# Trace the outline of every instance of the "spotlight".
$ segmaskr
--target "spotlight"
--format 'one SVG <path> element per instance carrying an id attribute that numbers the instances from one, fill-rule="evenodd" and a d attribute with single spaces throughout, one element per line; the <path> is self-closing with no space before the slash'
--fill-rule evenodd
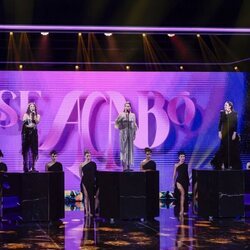
<path id="1" fill-rule="evenodd" d="M 78 35 L 80 38 L 82 35 L 82 33 L 79 32 Z"/>
<path id="2" fill-rule="evenodd" d="M 171 33 L 167 34 L 169 38 L 170 37 L 174 37 L 176 35 L 174 34 L 169 34 Z"/>
<path id="3" fill-rule="evenodd" d="M 234 68 L 235 71 L 238 71 L 238 67 L 236 65 Z"/>
<path id="4" fill-rule="evenodd" d="M 50 33 L 48 32 L 41 32 L 41 35 L 46 36 Z"/>
<path id="5" fill-rule="evenodd" d="M 112 36 L 112 33 L 104 33 L 105 36 Z"/>
<path id="6" fill-rule="evenodd" d="M 21 63 L 19 66 L 20 71 L 22 68 L 23 70 L 23 65 Z"/>
<path id="7" fill-rule="evenodd" d="M 181 69 L 179 70 L 183 70 L 184 67 L 182 65 L 179 67 Z"/>
<path id="8" fill-rule="evenodd" d="M 79 66 L 77 65 L 75 65 L 75 70 L 79 70 Z"/>
<path id="9" fill-rule="evenodd" d="M 11 32 L 8 34 L 12 36 L 13 34 L 13 32 Z"/>
<path id="10" fill-rule="evenodd" d="M 200 36 L 200 34 L 195 35 L 197 36 L 198 39 Z"/>
<path id="11" fill-rule="evenodd" d="M 130 66 L 128 64 L 126 67 L 126 70 L 129 70 L 130 68 Z"/>
<path id="12" fill-rule="evenodd" d="M 146 34 L 144 33 L 141 35 L 144 37 L 146 37 Z"/>

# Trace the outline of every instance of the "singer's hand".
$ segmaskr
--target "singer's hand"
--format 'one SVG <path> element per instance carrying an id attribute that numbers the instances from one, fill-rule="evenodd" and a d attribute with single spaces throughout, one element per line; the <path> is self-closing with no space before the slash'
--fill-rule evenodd
<path id="1" fill-rule="evenodd" d="M 232 138 L 232 140 L 235 140 L 236 138 L 236 133 L 233 133 Z"/>
<path id="2" fill-rule="evenodd" d="M 221 140 L 222 138 L 222 132 L 220 130 L 218 133 L 218 136 Z"/>

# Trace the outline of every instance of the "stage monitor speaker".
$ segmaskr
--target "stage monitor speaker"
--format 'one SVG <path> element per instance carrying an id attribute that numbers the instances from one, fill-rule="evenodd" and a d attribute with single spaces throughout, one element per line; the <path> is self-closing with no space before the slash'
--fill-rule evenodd
<path id="1" fill-rule="evenodd" d="M 198 215 L 207 217 L 211 216 L 216 217 L 231 217 L 244 216 L 244 174 L 242 170 L 196 170 L 197 185 L 198 199 Z"/>

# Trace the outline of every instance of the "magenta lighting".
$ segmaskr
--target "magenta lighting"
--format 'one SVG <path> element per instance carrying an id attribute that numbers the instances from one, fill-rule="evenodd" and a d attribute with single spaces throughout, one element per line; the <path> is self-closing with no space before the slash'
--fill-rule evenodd
<path id="1" fill-rule="evenodd" d="M 191 34 L 195 33 L 195 34 L 199 33 L 228 34 L 250 34 L 250 28 L 228 28 L 206 27 L 151 27 L 129 26 L 58 26 L 52 25 L 48 26 L 44 25 L 0 25 L 0 31 L 29 31 L 33 32 L 47 30 L 45 31 L 79 32 L 100 32 L 104 33 L 107 32 L 112 33 L 110 32 L 125 33 L 140 33 L 144 32 L 149 33 L 172 33 Z"/>

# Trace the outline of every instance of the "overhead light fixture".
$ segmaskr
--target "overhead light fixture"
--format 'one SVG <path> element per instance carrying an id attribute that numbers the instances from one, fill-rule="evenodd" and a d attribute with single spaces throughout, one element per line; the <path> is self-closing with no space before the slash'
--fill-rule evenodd
<path id="1" fill-rule="evenodd" d="M 169 33 L 168 35 L 167 33 L 168 37 L 174 37 L 176 35 L 174 34 Z"/>
<path id="2" fill-rule="evenodd" d="M 105 36 L 112 36 L 112 33 L 104 33 Z"/>
<path id="3" fill-rule="evenodd" d="M 12 36 L 13 34 L 13 32 L 11 32 L 8 34 Z"/>
<path id="4" fill-rule="evenodd" d="M 182 69 L 183 71 L 184 67 L 182 65 L 179 67 L 181 71 Z"/>
<path id="5" fill-rule="evenodd" d="M 79 66 L 77 65 L 75 65 L 75 70 L 79 70 Z"/>
<path id="6" fill-rule="evenodd" d="M 126 67 L 126 70 L 129 70 L 130 68 L 130 66 L 128 64 Z"/>
<path id="7" fill-rule="evenodd" d="M 234 68 L 235 71 L 238 71 L 238 67 L 236 65 Z"/>
<path id="8" fill-rule="evenodd" d="M 78 35 L 80 38 L 82 35 L 82 33 L 79 32 Z"/>
<path id="9" fill-rule="evenodd" d="M 50 33 L 48 32 L 41 32 L 41 35 L 46 36 Z"/>
<path id="10" fill-rule="evenodd" d="M 21 63 L 19 66 L 20 71 L 22 68 L 23 70 L 23 65 Z"/>
<path id="11" fill-rule="evenodd" d="M 144 33 L 141 35 L 144 37 L 146 37 L 146 34 Z"/>
<path id="12" fill-rule="evenodd" d="M 195 35 L 199 38 L 200 36 L 200 34 Z"/>

